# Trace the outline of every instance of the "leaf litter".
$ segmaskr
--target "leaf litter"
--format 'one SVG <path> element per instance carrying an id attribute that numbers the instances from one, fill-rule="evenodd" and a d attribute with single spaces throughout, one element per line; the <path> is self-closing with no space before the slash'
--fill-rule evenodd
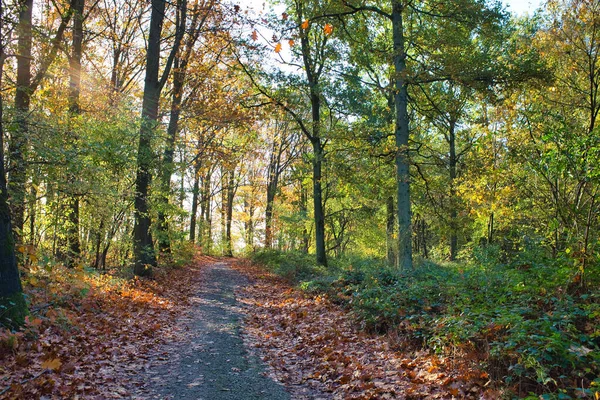
<path id="1" fill-rule="evenodd" d="M 30 308 L 38 311 L 28 318 L 25 326 L 19 333 L 0 329 L 0 399 L 46 399 L 57 398 L 110 399 L 131 398 L 132 392 L 146 384 L 139 378 L 152 362 L 170 355 L 160 354 L 161 345 L 178 339 L 179 334 L 173 331 L 174 322 L 190 304 L 189 298 L 194 294 L 195 282 L 203 266 L 216 260 L 210 257 L 198 257 L 193 265 L 156 274 L 153 279 L 116 280 L 112 275 L 91 274 L 67 269 L 53 270 L 51 278 L 36 279 L 36 286 L 24 287 L 31 301 Z"/>
<path id="2" fill-rule="evenodd" d="M 240 290 L 238 296 L 245 306 L 247 317 L 245 323 L 245 340 L 250 347 L 254 347 L 263 361 L 270 365 L 270 375 L 292 389 L 298 399 L 304 397 L 292 388 L 307 385 L 327 395 L 323 398 L 337 399 L 496 399 L 502 394 L 490 386 L 487 374 L 478 368 L 476 363 L 466 359 L 443 358 L 413 345 L 407 345 L 392 334 L 384 335 L 369 334 L 361 330 L 349 312 L 320 295 L 311 295 L 293 288 L 284 280 L 249 262 L 238 262 L 236 268 L 252 279 L 253 284 Z"/>

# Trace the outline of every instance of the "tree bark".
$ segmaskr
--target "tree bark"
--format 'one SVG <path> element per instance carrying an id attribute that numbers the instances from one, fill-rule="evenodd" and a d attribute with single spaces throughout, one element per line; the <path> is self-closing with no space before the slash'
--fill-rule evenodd
<path id="1" fill-rule="evenodd" d="M 31 71 L 32 49 L 32 18 L 33 0 L 21 0 L 19 4 L 19 20 L 17 28 L 18 37 L 17 78 L 15 97 L 16 129 L 12 132 L 9 144 L 9 169 L 10 173 L 8 185 L 13 226 L 16 242 L 20 243 L 24 222 L 25 189 L 26 177 L 26 167 L 25 163 L 27 147 L 28 123 L 32 91 L 31 85 L 32 77 Z"/>
<path id="2" fill-rule="evenodd" d="M 225 255 L 229 257 L 233 257 L 233 249 L 231 233 L 232 224 L 233 206 L 233 202 L 235 195 L 236 190 L 235 181 L 235 171 L 229 171 L 228 175 L 229 175 L 227 190 L 226 218 L 226 248 Z"/>
<path id="3" fill-rule="evenodd" d="M 201 163 L 197 162 L 194 168 L 194 179 L 192 191 L 192 202 L 191 207 L 190 220 L 189 241 L 193 243 L 196 241 L 197 209 L 198 211 L 199 196 L 199 192 L 200 176 L 199 172 Z M 202 241 L 202 232 L 200 232 L 200 238 Z"/>
<path id="4" fill-rule="evenodd" d="M 254 251 L 254 210 L 255 210 L 253 193 L 246 193 L 244 197 L 244 210 L 248 217 L 244 224 L 245 232 L 245 237 L 247 251 L 248 250 Z"/>
<path id="5" fill-rule="evenodd" d="M 406 58 L 405 41 L 403 27 L 403 6 L 401 0 L 393 0 L 392 9 L 393 41 L 395 77 L 395 105 L 396 109 L 395 124 L 395 135 L 397 150 L 395 159 L 396 167 L 397 192 L 398 202 L 398 261 L 401 269 L 413 269 L 412 255 L 411 226 L 410 182 L 409 167 L 410 163 L 408 146 L 409 136 L 408 95 L 406 77 Z"/>
<path id="6" fill-rule="evenodd" d="M 275 194 L 275 190 L 269 184 L 267 187 L 267 196 L 265 210 L 265 248 L 268 249 L 272 248 L 272 227 L 273 211 Z"/>
<path id="7" fill-rule="evenodd" d="M 148 206 L 148 195 L 151 178 L 151 162 L 153 157 L 151 145 L 151 141 L 158 119 L 159 103 L 161 88 L 159 82 L 160 50 L 161 35 L 165 11 L 165 0 L 152 0 L 152 9 L 146 59 L 146 71 L 143 97 L 140 133 L 138 145 L 137 170 L 135 185 L 136 190 L 134 204 L 134 273 L 139 276 L 151 275 L 152 267 L 156 267 L 156 257 L 150 234 L 150 218 Z"/>
<path id="8" fill-rule="evenodd" d="M 3 117 L 2 113 L 3 109 L 3 102 L 2 93 L 0 90 L 0 324 L 16 328 L 23 324 L 28 313 L 27 305 L 23 293 L 17 263 L 15 252 L 15 244 L 12 229 L 10 209 L 8 203 L 8 194 L 4 160 L 4 142 Z M 4 49 L 3 37 L 0 30 L 0 87 L 2 87 L 3 68 L 6 57 Z M 0 20 L 3 20 L 3 6 L 0 2 Z"/>
<path id="9" fill-rule="evenodd" d="M 323 149 L 320 139 L 312 141 L 314 158 L 313 161 L 313 189 L 314 211 L 315 233 L 315 242 L 317 263 L 327 267 L 327 262 L 325 242 L 325 229 L 324 214 L 322 196 L 322 171 Z"/>
<path id="10" fill-rule="evenodd" d="M 169 123 L 167 129 L 167 140 L 163 155 L 163 161 L 161 179 L 161 193 L 163 205 L 158 214 L 158 229 L 160 233 L 159 240 L 159 251 L 163 253 L 170 253 L 171 249 L 171 245 L 169 235 L 169 229 L 164 208 L 168 206 L 171 183 L 171 177 L 174 171 L 174 154 L 176 138 L 178 131 L 185 74 L 184 69 L 186 65 L 181 65 L 180 57 L 176 57 L 174 64 L 172 93 L 172 97 Z M 195 241 L 191 237 L 190 241 Z"/>
<path id="11" fill-rule="evenodd" d="M 310 239 L 304 220 L 307 216 L 308 212 L 307 206 L 308 198 L 307 190 L 305 189 L 304 185 L 301 180 L 300 185 L 300 211 L 302 215 L 303 219 L 302 218 L 303 223 L 302 232 L 302 253 L 308 253 L 309 249 Z"/>
<path id="12" fill-rule="evenodd" d="M 200 207 L 201 205 L 201 213 L 200 240 L 204 253 L 207 254 L 211 252 L 212 244 L 211 198 L 212 198 L 210 191 L 211 189 L 211 184 L 212 168 L 209 168 L 204 176 L 202 180 L 202 189 Z"/>
<path id="13" fill-rule="evenodd" d="M 457 230 L 457 200 L 455 184 L 457 163 L 456 148 L 455 125 L 455 121 L 450 121 L 448 138 L 449 150 L 449 164 L 450 186 L 450 261 L 455 261 L 456 259 L 458 243 Z"/>
<path id="14" fill-rule="evenodd" d="M 394 233 L 395 217 L 394 204 L 394 200 L 393 196 L 388 196 L 386 206 L 387 216 L 386 227 L 387 249 L 387 259 L 388 265 L 392 267 L 396 265 L 396 260 L 394 248 L 395 246 Z"/>
<path id="15" fill-rule="evenodd" d="M 325 242 L 325 230 L 324 215 L 322 193 L 322 165 L 324 158 L 324 152 L 321 134 L 321 97 L 319 87 L 320 75 L 322 71 L 323 64 L 317 64 L 311 55 L 312 47 L 308 37 L 308 30 L 300 36 L 301 42 L 302 56 L 310 93 L 311 115 L 312 129 L 308 129 L 304 132 L 311 142 L 313 150 L 313 193 L 315 236 L 316 259 L 317 263 L 327 267 L 327 260 Z M 300 21 L 304 21 L 303 10 L 303 1 L 296 1 L 296 6 L 297 16 Z"/>
<path id="16" fill-rule="evenodd" d="M 73 28 L 72 53 L 69 59 L 69 64 L 70 82 L 68 99 L 69 105 L 69 112 L 73 118 L 80 114 L 81 71 L 82 48 L 83 38 L 83 20 L 84 16 L 85 0 L 73 0 Z M 67 231 L 68 250 L 67 261 L 67 266 L 73 267 L 81 254 L 81 248 L 79 234 L 79 196 L 77 193 L 71 193 L 67 203 L 67 214 L 68 218 Z M 74 172 L 69 172 L 68 184 L 74 184 L 77 179 Z M 74 133 L 69 132 L 70 142 L 69 146 L 75 146 L 76 140 Z M 73 188 L 68 189 L 73 192 Z"/>

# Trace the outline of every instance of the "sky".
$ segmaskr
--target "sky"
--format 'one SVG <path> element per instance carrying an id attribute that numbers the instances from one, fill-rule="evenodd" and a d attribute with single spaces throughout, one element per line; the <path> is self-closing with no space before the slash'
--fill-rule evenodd
<path id="1" fill-rule="evenodd" d="M 538 8 L 542 1 L 543 0 L 502 0 L 504 4 L 508 6 L 508 10 L 518 15 L 523 15 L 527 13 L 531 14 Z M 252 5 L 253 9 L 260 10 L 265 2 L 265 0 L 246 0 L 244 3 L 248 5 Z"/>
<path id="2" fill-rule="evenodd" d="M 531 15 L 541 4 L 541 0 L 503 0 L 503 3 L 507 5 L 509 10 L 510 11 L 516 14 L 521 15 L 528 13 Z"/>

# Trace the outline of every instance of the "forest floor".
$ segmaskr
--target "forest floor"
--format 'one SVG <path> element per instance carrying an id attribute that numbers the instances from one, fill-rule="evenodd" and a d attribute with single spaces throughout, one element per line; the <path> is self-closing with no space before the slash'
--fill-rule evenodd
<path id="1" fill-rule="evenodd" d="M 168 272 L 151 280 L 138 280 L 116 283 L 105 275 L 89 280 L 84 288 L 76 286 L 83 276 L 60 282 L 59 293 L 48 302 L 47 294 L 58 282 L 42 282 L 41 274 L 28 276 L 26 288 L 34 311 L 23 331 L 16 334 L 0 330 L 0 398 L 23 399 L 79 398 L 88 399 L 286 399 L 498 398 L 499 393 L 485 389 L 487 375 L 450 359 L 441 359 L 425 352 L 401 350 L 401 341 L 389 336 L 369 335 L 361 332 L 346 311 L 322 297 L 308 295 L 291 287 L 282 280 L 245 261 L 199 257 L 195 264 Z"/>

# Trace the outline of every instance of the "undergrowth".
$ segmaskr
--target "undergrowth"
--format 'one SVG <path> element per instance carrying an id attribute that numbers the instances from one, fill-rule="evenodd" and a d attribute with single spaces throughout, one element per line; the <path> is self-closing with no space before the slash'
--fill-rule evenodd
<path id="1" fill-rule="evenodd" d="M 388 267 L 382 261 L 357 257 L 332 260 L 328 269 L 316 265 L 312 256 L 298 253 L 260 252 L 253 256 L 253 261 L 264 265 L 271 271 L 284 277 L 307 292 L 326 293 L 332 300 L 349 308 L 367 331 L 399 333 L 413 342 L 443 354 L 467 354 L 481 362 L 491 378 L 506 385 L 515 396 L 548 399 L 559 398 L 599 398 L 600 393 L 600 290 L 594 278 L 600 275 L 589 270 L 585 287 L 573 279 L 575 268 L 566 260 L 556 260 L 523 254 L 504 265 L 479 248 L 469 262 L 439 264 L 424 260 L 412 271 L 401 271 Z"/>

